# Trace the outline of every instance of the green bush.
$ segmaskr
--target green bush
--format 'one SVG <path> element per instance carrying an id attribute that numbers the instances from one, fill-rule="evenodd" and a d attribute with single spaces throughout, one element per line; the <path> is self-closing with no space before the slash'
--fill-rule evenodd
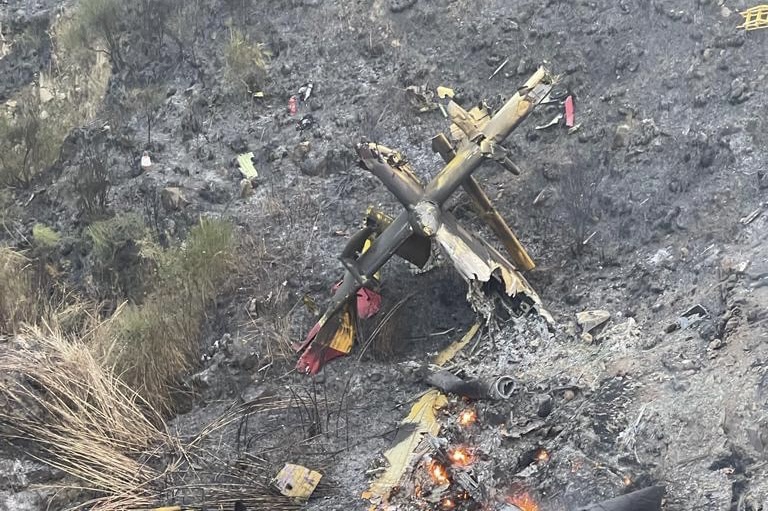
<path id="1" fill-rule="evenodd" d="M 38 223 L 33 226 L 32 233 L 33 239 L 36 246 L 42 249 L 49 249 L 54 247 L 61 241 L 61 237 L 54 229 Z"/>
<path id="2" fill-rule="evenodd" d="M 151 239 L 150 233 L 141 216 L 131 213 L 118 215 L 108 220 L 95 222 L 86 229 L 85 236 L 90 241 L 94 279 L 100 284 L 101 298 L 120 300 L 128 299 L 140 301 L 147 286 L 146 279 L 154 265 L 154 260 L 159 250 Z"/>
<path id="3" fill-rule="evenodd" d="M 112 263 L 118 251 L 128 242 L 138 242 L 148 237 L 149 231 L 145 225 L 143 219 L 137 214 L 129 213 L 115 216 L 111 219 L 95 222 L 86 229 L 86 233 L 92 244 L 94 257 L 103 262 Z"/>
<path id="4" fill-rule="evenodd" d="M 250 42 L 246 36 L 240 30 L 232 28 L 230 32 L 230 38 L 225 51 L 226 69 L 226 76 L 233 86 L 237 87 L 244 86 L 248 94 L 252 95 L 264 87 L 267 76 L 268 61 L 270 56 L 269 52 L 265 49 L 263 44 Z"/>
<path id="5" fill-rule="evenodd" d="M 206 312 L 228 278 L 234 258 L 233 233 L 231 225 L 221 220 L 204 219 L 191 231 L 185 244 L 160 254 L 157 261 L 157 272 L 153 290 L 141 304 L 127 304 L 111 323 L 108 340 L 101 349 L 104 359 L 126 383 L 159 410 L 170 410 L 172 394 L 180 379 L 192 369 L 199 359 L 202 327 Z"/>

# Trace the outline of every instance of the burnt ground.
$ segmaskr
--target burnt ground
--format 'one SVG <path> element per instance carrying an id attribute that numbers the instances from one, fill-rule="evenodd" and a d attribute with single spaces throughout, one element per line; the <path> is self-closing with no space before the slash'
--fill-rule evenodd
<path id="1" fill-rule="evenodd" d="M 72 134 L 55 169 L 35 186 L 43 190 L 16 222 L 23 232 L 39 221 L 71 234 L 82 230 L 68 179 L 87 147 L 96 146 L 109 155 L 113 176 L 110 206 L 114 211 L 144 211 L 168 238 L 182 236 L 200 213 L 231 218 L 250 249 L 235 291 L 221 298 L 206 339 L 212 356 L 188 382 L 195 394 L 171 425 L 191 435 L 235 402 L 271 395 L 294 399 L 296 407 L 252 416 L 245 433 L 224 432 L 215 442 L 225 455 L 257 453 L 274 463 L 301 462 L 325 473 L 324 491 L 306 505 L 308 509 L 366 509 L 360 495 L 412 400 L 426 389 L 421 369 L 439 349 L 458 337 L 475 318 L 464 300 L 466 287 L 448 266 L 415 276 L 396 260 L 384 270 L 385 308 L 415 291 L 372 350 L 333 362 L 315 379 L 295 374 L 285 341 L 299 339 L 313 322 L 305 295 L 322 307 L 341 269 L 335 258 L 370 203 L 398 210 L 374 178 L 356 166 L 353 145 L 363 136 L 404 152 L 422 177 L 431 177 L 441 168 L 428 140 L 447 126 L 439 111 L 416 115 L 402 91 L 408 85 L 455 86 L 467 105 L 485 98 L 497 107 L 544 61 L 576 96 L 578 131 L 533 129 L 557 113 L 542 106 L 506 143 L 525 172 L 518 178 L 488 166 L 477 174 L 539 265 L 528 277 L 557 323 L 550 330 L 525 321 L 483 338 L 478 352 L 461 362 L 465 375 L 511 375 L 519 381 L 521 392 L 508 403 L 476 403 L 480 420 L 473 431 L 446 433 L 478 450 L 477 474 L 497 499 L 521 483 L 540 499 L 542 510 L 569 509 L 657 482 L 667 486 L 666 510 L 768 510 L 768 391 L 766 307 L 768 300 L 768 216 L 762 215 L 747 225 L 739 221 L 766 202 L 766 73 L 768 30 L 745 34 L 736 28 L 746 1 L 624 1 L 556 2 L 438 0 L 349 2 L 296 1 L 252 2 L 235 17 L 273 52 L 265 99 L 251 102 L 229 92 L 220 68 L 229 7 L 210 1 L 200 22 L 195 66 L 169 48 L 148 73 L 168 91 L 153 132 L 153 170 L 133 178 L 146 133 L 139 114 L 116 123 L 109 118 L 108 102 L 126 76 L 115 75 L 101 120 Z M 254 195 L 241 200 L 234 158 L 243 149 L 253 150 L 260 175 Z M 317 85 L 309 103 L 300 105 L 299 116 L 311 112 L 318 125 L 301 133 L 286 110 L 287 98 L 308 80 Z M 613 319 L 589 344 L 580 337 L 574 314 L 589 309 L 607 309 Z M 37 481 L 20 465 L 10 469 L 6 508 L 30 496 L 25 484 Z M 183 212 L 164 212 L 156 195 L 167 186 L 181 187 L 190 203 Z M 10 21 L 48 12 L 51 6 L 10 1 L 0 7 Z M 672 330 L 679 315 L 698 303 L 709 312 L 705 319 L 687 328 Z M 459 219 L 481 230 L 462 197 L 452 206 Z M 546 448 L 550 461 L 524 472 L 537 448 Z M 447 426 L 466 404 L 454 399 L 443 417 Z M 424 504 L 399 500 L 400 509 L 421 509 Z M 535 419 L 544 425 L 515 439 Z M 508 57 L 509 62 L 493 80 L 487 77 Z M 542 413 L 540 403 L 549 400 L 552 412 Z M 115 124 L 106 135 L 101 123 Z"/>

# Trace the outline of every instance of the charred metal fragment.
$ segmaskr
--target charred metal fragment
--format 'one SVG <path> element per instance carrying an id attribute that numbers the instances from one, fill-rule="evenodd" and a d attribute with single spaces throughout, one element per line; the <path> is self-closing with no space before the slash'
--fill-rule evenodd
<path id="1" fill-rule="evenodd" d="M 665 490 L 664 486 L 652 486 L 599 503 L 589 505 L 578 509 L 577 511 L 660 511 Z"/>
<path id="2" fill-rule="evenodd" d="M 443 370 L 429 375 L 426 379 L 427 383 L 446 393 L 452 394 L 475 400 L 502 400 L 509 399 L 514 393 L 517 388 L 515 380 L 508 376 L 504 376 L 491 379 L 477 379 L 465 380 L 446 370 Z"/>

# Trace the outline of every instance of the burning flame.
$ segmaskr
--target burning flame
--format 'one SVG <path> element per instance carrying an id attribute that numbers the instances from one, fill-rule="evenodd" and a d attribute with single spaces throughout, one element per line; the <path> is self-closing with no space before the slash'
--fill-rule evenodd
<path id="1" fill-rule="evenodd" d="M 441 508 L 444 509 L 449 510 L 454 509 L 456 505 L 455 505 L 454 501 L 450 498 L 445 498 L 441 503 Z"/>
<path id="2" fill-rule="evenodd" d="M 629 486 L 632 484 L 632 480 L 628 475 L 624 475 L 623 478 L 623 483 L 625 486 Z"/>
<path id="3" fill-rule="evenodd" d="M 543 464 L 549 461 L 550 457 L 549 453 L 543 448 L 541 448 L 536 452 L 535 456 L 535 460 L 540 464 Z"/>
<path id="4" fill-rule="evenodd" d="M 471 408 L 463 410 L 459 415 L 458 421 L 461 426 L 467 427 L 475 423 L 477 419 L 477 415 L 475 410 Z"/>
<path id="5" fill-rule="evenodd" d="M 472 464 L 474 458 L 471 452 L 467 449 L 463 447 L 457 447 L 451 450 L 450 450 L 448 454 L 449 458 L 453 464 L 458 466 L 465 467 Z"/>
<path id="6" fill-rule="evenodd" d="M 520 511 L 539 511 L 539 506 L 530 494 L 526 493 L 522 493 L 514 496 L 509 499 L 510 503 L 520 509 Z"/>
<path id="7" fill-rule="evenodd" d="M 449 483 L 448 473 L 445 467 L 438 462 L 433 459 L 429 464 L 428 469 L 430 476 L 434 483 L 441 486 Z"/>

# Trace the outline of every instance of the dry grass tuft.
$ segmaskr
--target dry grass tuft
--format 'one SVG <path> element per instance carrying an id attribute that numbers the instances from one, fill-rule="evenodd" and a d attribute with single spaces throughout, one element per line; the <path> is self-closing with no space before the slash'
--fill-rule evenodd
<path id="1" fill-rule="evenodd" d="M 155 447 L 171 444 L 161 418 L 140 397 L 97 361 L 83 342 L 68 339 L 53 329 L 29 328 L 11 342 L 0 345 L 0 434 L 13 438 L 34 442 L 34 455 L 46 463 L 78 479 L 82 484 L 81 489 L 93 492 L 101 498 L 119 496 L 133 501 L 151 496 L 160 474 L 146 464 L 146 457 Z"/>
<path id="2" fill-rule="evenodd" d="M 61 235 L 51 228 L 39 223 L 33 226 L 32 233 L 33 239 L 36 246 L 45 249 L 49 249 L 55 247 L 61 240 Z"/>
<path id="3" fill-rule="evenodd" d="M 85 342 L 66 338 L 54 328 L 26 328 L 14 341 L 0 341 L 0 436 L 26 448 L 31 456 L 75 478 L 69 487 L 82 491 L 90 500 L 81 504 L 70 503 L 72 510 L 113 511 L 144 510 L 183 503 L 194 509 L 230 509 L 236 500 L 256 509 L 295 510 L 302 508 L 296 502 L 277 494 L 269 483 L 276 469 L 260 457 L 230 459 L 218 450 L 231 451 L 227 441 L 249 416 L 288 409 L 291 400 L 276 398 L 261 398 L 235 407 L 204 429 L 189 444 L 168 433 L 161 415 L 94 357 Z"/>

